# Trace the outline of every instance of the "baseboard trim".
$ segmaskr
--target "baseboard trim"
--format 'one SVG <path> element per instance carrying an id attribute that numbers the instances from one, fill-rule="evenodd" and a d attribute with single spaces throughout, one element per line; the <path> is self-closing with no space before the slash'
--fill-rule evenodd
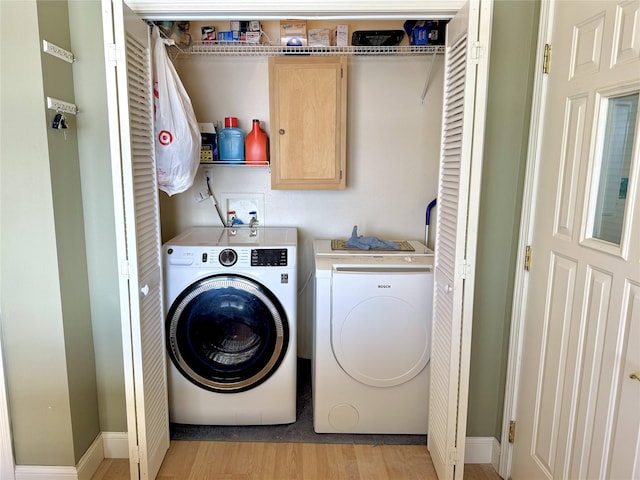
<path id="1" fill-rule="evenodd" d="M 102 432 L 102 436 L 104 447 L 104 458 L 129 458 L 129 449 L 128 436 L 127 432 Z"/>
<path id="2" fill-rule="evenodd" d="M 102 436 L 99 434 L 75 467 L 71 466 L 36 466 L 16 465 L 15 470 L 15 480 L 90 480 L 98 468 L 104 457 L 104 450 Z"/>
<path id="3" fill-rule="evenodd" d="M 495 467 L 499 464 L 500 444 L 494 437 L 467 437 L 465 443 L 465 464 L 491 464 Z M 496 455 L 498 459 L 496 462 Z"/>
<path id="4" fill-rule="evenodd" d="M 98 433 L 98 435 L 92 444 L 87 450 L 78 463 L 76 467 L 78 480 L 90 480 L 99 467 L 104 457 L 104 449 L 102 435 Z"/>
<path id="5" fill-rule="evenodd" d="M 16 465 L 15 470 L 15 480 L 78 480 L 78 475 L 76 467 L 66 466 L 32 466 Z"/>
<path id="6" fill-rule="evenodd" d="M 501 454 L 501 445 L 499 441 L 495 438 L 493 438 L 493 446 L 491 462 L 492 465 L 496 471 L 497 473 L 499 470 Z"/>
<path id="7" fill-rule="evenodd" d="M 78 463 L 76 467 L 70 466 L 35 466 L 17 465 L 15 468 L 15 480 L 90 480 L 96 472 L 104 458 L 128 458 L 128 437 L 126 432 L 103 432 L 99 434 Z"/>

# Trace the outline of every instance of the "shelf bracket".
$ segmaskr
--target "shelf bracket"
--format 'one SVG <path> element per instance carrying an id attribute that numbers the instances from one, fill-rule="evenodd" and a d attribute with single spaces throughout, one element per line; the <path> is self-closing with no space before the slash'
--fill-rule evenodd
<path id="1" fill-rule="evenodd" d="M 421 104 L 423 105 L 425 100 L 432 73 L 434 63 L 435 63 L 436 54 L 436 50 L 435 49 L 431 56 L 431 59 L 428 70 L 427 75 L 421 96 Z"/>

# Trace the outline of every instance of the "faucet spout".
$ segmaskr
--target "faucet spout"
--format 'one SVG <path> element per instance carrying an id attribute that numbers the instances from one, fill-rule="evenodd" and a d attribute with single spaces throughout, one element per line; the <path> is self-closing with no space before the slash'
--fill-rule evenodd
<path id="1" fill-rule="evenodd" d="M 257 213 L 256 211 L 252 211 L 248 213 L 252 216 L 251 217 L 249 225 L 251 228 L 255 228 L 258 224 L 259 222 L 257 217 Z"/>

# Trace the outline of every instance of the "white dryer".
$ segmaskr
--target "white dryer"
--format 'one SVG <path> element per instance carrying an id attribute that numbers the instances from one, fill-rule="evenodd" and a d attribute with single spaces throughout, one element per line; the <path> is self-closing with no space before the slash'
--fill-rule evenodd
<path id="1" fill-rule="evenodd" d="M 410 251 L 384 252 L 331 250 L 331 240 L 316 240 L 314 244 L 315 262 L 314 348 L 312 367 L 314 430 L 319 433 L 426 434 L 428 425 L 429 373 L 433 285 L 433 253 L 419 242 L 404 242 Z"/>
<path id="2" fill-rule="evenodd" d="M 296 376 L 297 232 L 295 228 L 249 228 L 195 227 L 163 244 L 165 277 L 166 323 L 166 344 L 170 362 L 168 374 L 170 421 L 175 423 L 205 425 L 252 425 L 293 423 L 296 418 Z"/>

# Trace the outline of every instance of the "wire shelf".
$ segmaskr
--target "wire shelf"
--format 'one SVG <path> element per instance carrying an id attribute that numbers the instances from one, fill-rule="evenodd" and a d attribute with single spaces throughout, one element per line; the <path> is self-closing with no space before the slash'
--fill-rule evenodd
<path id="1" fill-rule="evenodd" d="M 243 161 L 234 161 L 216 160 L 214 161 L 199 162 L 201 166 L 220 166 L 243 167 L 270 167 L 270 161 L 251 161 L 247 162 Z"/>
<path id="2" fill-rule="evenodd" d="M 275 46 L 259 44 L 251 44 L 236 42 L 211 42 L 203 43 L 194 42 L 191 46 L 185 49 L 181 49 L 181 53 L 193 55 L 232 56 L 274 56 L 297 55 L 322 56 L 348 56 L 352 55 L 387 56 L 403 56 L 437 54 L 444 54 L 446 47 L 432 45 L 420 46 L 416 45 L 400 46 L 300 46 L 293 47 L 289 46 Z"/>

